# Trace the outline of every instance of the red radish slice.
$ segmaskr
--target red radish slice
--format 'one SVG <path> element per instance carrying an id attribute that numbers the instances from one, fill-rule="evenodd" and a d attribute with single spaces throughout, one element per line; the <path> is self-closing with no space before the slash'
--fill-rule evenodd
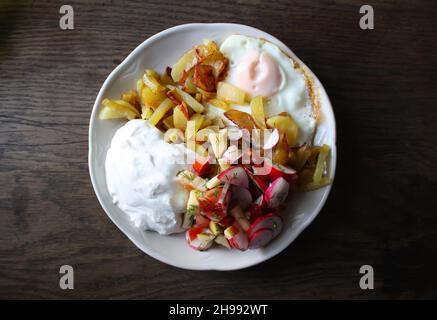
<path id="1" fill-rule="evenodd" d="M 218 179 L 223 182 L 242 187 L 247 189 L 249 185 L 248 178 L 246 172 L 242 166 L 234 166 L 225 170 L 218 175 Z"/>
<path id="2" fill-rule="evenodd" d="M 267 184 L 258 176 L 255 176 L 247 167 L 243 168 L 245 169 L 251 183 L 260 193 L 264 193 L 268 188 Z"/>
<path id="3" fill-rule="evenodd" d="M 263 195 L 260 195 L 254 202 L 254 204 L 257 204 L 260 208 L 262 210 L 266 208 L 267 204 Z"/>
<path id="4" fill-rule="evenodd" d="M 262 216 L 262 210 L 259 204 L 253 203 L 250 208 L 250 218 L 251 222 L 255 221 L 257 219 Z"/>
<path id="5" fill-rule="evenodd" d="M 275 214 L 270 213 L 266 215 L 259 218 L 252 223 L 248 231 L 246 232 L 250 239 L 255 233 L 256 232 L 261 229 L 269 229 L 273 231 L 273 238 L 277 236 L 282 230 L 283 226 L 283 222 L 281 217 Z"/>
<path id="6" fill-rule="evenodd" d="M 197 235 L 203 231 L 204 229 L 204 227 L 203 226 L 199 226 L 197 227 L 193 227 L 186 231 L 186 236 L 187 240 L 191 241 L 197 238 Z"/>
<path id="7" fill-rule="evenodd" d="M 269 174 L 269 176 L 272 182 L 273 181 L 280 177 L 284 178 L 289 184 L 294 185 L 294 184 L 297 180 L 297 173 L 294 169 L 286 167 L 282 165 L 273 163 L 270 159 L 265 159 L 265 161 L 264 168 L 265 166 L 267 172 L 271 172 Z"/>
<path id="8" fill-rule="evenodd" d="M 235 221 L 232 226 L 229 227 L 224 230 L 224 234 L 229 243 L 232 247 L 240 250 L 243 251 L 247 250 L 248 246 L 248 238 L 246 232 L 244 232 L 239 224 Z"/>
<path id="9" fill-rule="evenodd" d="M 232 237 L 229 241 L 232 247 L 233 247 L 239 250 L 244 251 L 248 249 L 249 240 L 248 239 L 246 232 L 243 231 L 240 225 L 236 222 L 235 221 L 233 226 L 234 226 L 240 231 Z"/>
<path id="10" fill-rule="evenodd" d="M 231 191 L 232 197 L 231 202 L 233 206 L 237 205 L 243 209 L 244 210 L 246 210 L 251 205 L 252 201 L 253 201 L 252 196 L 249 190 L 245 188 L 241 188 L 236 186 L 232 186 Z"/>
<path id="11" fill-rule="evenodd" d="M 264 195 L 266 200 L 269 207 L 270 208 L 276 208 L 280 206 L 286 199 L 288 195 L 289 191 L 289 184 L 284 178 L 280 177 L 279 177 L 271 183 L 267 190 L 266 190 Z"/>
<path id="12" fill-rule="evenodd" d="M 207 250 L 212 246 L 213 242 L 214 241 L 211 241 L 203 242 L 196 238 L 196 239 L 193 240 L 188 242 L 189 246 L 194 249 L 199 251 L 203 251 Z"/>
<path id="13" fill-rule="evenodd" d="M 246 232 L 249 229 L 250 225 L 250 224 L 244 213 L 240 207 L 238 206 L 234 206 L 230 211 L 231 214 L 235 219 L 238 223 L 242 230 Z"/>
<path id="14" fill-rule="evenodd" d="M 268 149 L 272 149 L 279 141 L 280 135 L 279 137 L 279 132 L 277 128 L 275 128 L 275 129 L 267 134 L 266 135 L 266 131 L 263 132 L 265 133 L 264 140 L 263 149 L 267 150 Z"/>
<path id="15" fill-rule="evenodd" d="M 193 169 L 197 172 L 199 176 L 203 176 L 204 175 L 209 171 L 211 167 L 210 162 L 210 158 L 209 156 L 207 157 L 196 156 L 196 159 L 193 165 Z"/>
<path id="16" fill-rule="evenodd" d="M 228 147 L 228 148 L 224 153 L 222 157 L 224 159 L 231 164 L 238 163 L 239 159 L 241 158 L 241 154 L 237 146 L 233 145 L 232 145 Z"/>
<path id="17" fill-rule="evenodd" d="M 227 126 L 228 133 L 228 137 L 230 141 L 236 141 L 240 140 L 243 136 L 243 131 L 239 128 L 235 126 L 229 126 L 228 128 Z"/>
<path id="18" fill-rule="evenodd" d="M 205 250 L 209 249 L 213 243 L 214 237 L 208 227 L 195 227 L 190 229 L 186 232 L 186 239 L 190 247 L 196 250 L 202 251 Z M 200 235 L 204 235 L 207 240 L 202 241 L 200 238 Z"/>
<path id="19" fill-rule="evenodd" d="M 271 171 L 271 169 L 268 165 L 264 166 L 263 165 L 257 166 L 253 165 L 255 166 L 252 166 L 253 174 L 254 175 L 258 177 L 263 181 L 267 183 L 272 182 L 270 181 L 270 177 L 269 175 Z"/>
<path id="20" fill-rule="evenodd" d="M 274 238 L 273 235 L 274 234 L 272 230 L 264 228 L 265 229 L 260 229 L 257 231 L 250 237 L 249 242 L 249 249 L 255 249 L 263 247 L 266 245 Z"/>

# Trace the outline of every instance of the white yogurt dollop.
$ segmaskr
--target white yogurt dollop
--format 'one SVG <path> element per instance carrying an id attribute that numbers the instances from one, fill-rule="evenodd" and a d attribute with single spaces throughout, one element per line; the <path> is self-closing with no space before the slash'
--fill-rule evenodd
<path id="1" fill-rule="evenodd" d="M 186 209 L 188 193 L 176 179 L 177 172 L 188 167 L 183 159 L 187 149 L 182 145 L 165 143 L 162 133 L 148 122 L 141 120 L 131 120 L 117 130 L 112 140 L 111 145 L 107 153 L 105 165 L 107 186 L 114 203 L 127 214 L 136 227 L 146 230 L 154 230 L 161 234 L 167 234 L 184 231 L 181 228 L 181 215 Z"/>

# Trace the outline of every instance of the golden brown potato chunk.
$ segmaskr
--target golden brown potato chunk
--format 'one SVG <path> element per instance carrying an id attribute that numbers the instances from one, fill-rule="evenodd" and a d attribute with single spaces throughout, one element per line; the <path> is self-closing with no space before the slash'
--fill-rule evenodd
<path id="1" fill-rule="evenodd" d="M 200 64 L 201 65 L 196 65 L 194 68 L 194 72 L 193 81 L 195 85 L 199 88 L 208 92 L 214 92 L 216 89 L 216 84 L 214 74 L 214 70 L 212 66 L 208 65 L 204 65 Z"/>

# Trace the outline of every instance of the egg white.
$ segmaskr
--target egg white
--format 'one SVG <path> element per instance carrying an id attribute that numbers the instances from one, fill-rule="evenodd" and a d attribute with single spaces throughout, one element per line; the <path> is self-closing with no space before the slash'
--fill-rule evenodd
<path id="1" fill-rule="evenodd" d="M 298 144 L 311 143 L 313 138 L 316 126 L 316 120 L 313 115 L 313 108 L 309 89 L 304 75 L 301 70 L 295 68 L 293 60 L 285 54 L 274 44 L 265 40 L 241 35 L 230 35 L 221 45 L 220 50 L 229 60 L 229 69 L 227 77 L 224 81 L 232 84 L 238 87 L 236 80 L 236 68 L 247 53 L 253 51 L 264 52 L 268 54 L 278 63 L 281 74 L 281 83 L 276 93 L 266 99 L 264 110 L 267 118 L 268 117 L 284 112 L 289 113 L 299 127 Z M 215 115 L 223 114 L 223 110 L 210 106 L 208 110 L 208 114 Z M 239 106 L 233 105 L 233 108 L 250 113 L 250 105 Z"/>

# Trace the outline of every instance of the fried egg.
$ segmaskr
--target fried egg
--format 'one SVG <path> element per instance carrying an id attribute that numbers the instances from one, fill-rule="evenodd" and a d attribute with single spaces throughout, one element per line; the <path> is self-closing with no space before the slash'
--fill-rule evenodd
<path id="1" fill-rule="evenodd" d="M 245 91 L 249 99 L 260 95 L 266 98 L 264 108 L 266 117 L 273 116 L 285 111 L 292 117 L 299 127 L 298 143 L 300 144 L 312 142 L 316 124 L 312 95 L 312 90 L 302 69 L 289 57 L 274 44 L 265 40 L 241 35 L 231 35 L 222 43 L 220 50 L 229 60 L 229 69 L 225 81 Z M 232 108 L 251 113 L 249 105 L 243 106 L 239 105 Z"/>

